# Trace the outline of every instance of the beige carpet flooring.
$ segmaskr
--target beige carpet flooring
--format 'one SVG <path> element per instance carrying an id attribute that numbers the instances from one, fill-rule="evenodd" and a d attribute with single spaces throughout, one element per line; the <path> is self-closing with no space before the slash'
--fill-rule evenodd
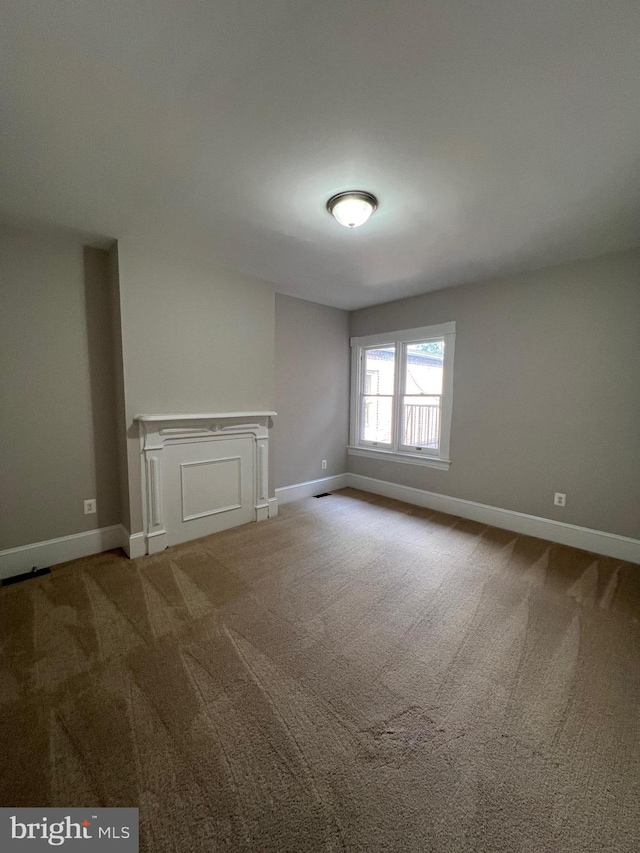
<path id="1" fill-rule="evenodd" d="M 142 851 L 185 853 L 212 851 L 570 851 L 638 851 L 640 843 L 640 568 L 347 489 L 331 496 L 283 506 L 278 519 L 238 528 L 131 563 L 116 551 L 58 567 L 48 576 L 0 591 L 0 743 L 1 754 L 0 805 L 140 806 Z"/>

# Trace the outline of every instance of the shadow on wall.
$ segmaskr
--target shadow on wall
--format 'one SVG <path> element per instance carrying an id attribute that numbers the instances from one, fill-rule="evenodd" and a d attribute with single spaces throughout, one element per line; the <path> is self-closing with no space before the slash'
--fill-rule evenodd
<path id="1" fill-rule="evenodd" d="M 83 259 L 87 343 L 91 412 L 97 507 L 96 526 L 103 527 L 118 524 L 121 520 L 116 422 L 116 397 L 111 312 L 108 273 L 108 254 L 104 250 L 84 246 Z"/>

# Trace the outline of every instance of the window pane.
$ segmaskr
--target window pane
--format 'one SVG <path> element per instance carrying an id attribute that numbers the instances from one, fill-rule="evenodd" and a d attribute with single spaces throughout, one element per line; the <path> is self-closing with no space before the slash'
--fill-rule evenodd
<path id="1" fill-rule="evenodd" d="M 405 385 L 405 393 L 409 395 L 428 394 L 441 395 L 443 386 L 443 374 L 444 340 L 410 344 L 406 346 Z"/>
<path id="2" fill-rule="evenodd" d="M 364 393 L 372 395 L 378 394 L 385 395 L 393 395 L 394 389 L 395 347 L 377 347 L 364 350 Z"/>
<path id="3" fill-rule="evenodd" d="M 403 400 L 402 444 L 429 449 L 438 449 L 440 440 L 441 406 L 441 397 L 412 396 L 405 396 Z"/>
<path id="4" fill-rule="evenodd" d="M 392 408 L 393 398 L 387 397 L 364 396 L 362 399 L 361 440 L 391 444 L 391 436 Z"/>

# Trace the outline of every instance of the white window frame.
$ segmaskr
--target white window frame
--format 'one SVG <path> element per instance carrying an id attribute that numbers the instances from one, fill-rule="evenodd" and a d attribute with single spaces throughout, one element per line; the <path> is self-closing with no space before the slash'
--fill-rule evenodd
<path id="1" fill-rule="evenodd" d="M 427 466 L 445 470 L 450 469 L 450 436 L 453 406 L 453 369 L 455 345 L 455 321 L 447 323 L 387 333 L 351 338 L 351 386 L 350 441 L 347 452 L 351 455 L 372 458 L 382 458 L 404 463 Z M 438 450 L 408 448 L 400 443 L 401 434 L 402 402 L 404 396 L 406 348 L 410 343 L 444 340 L 443 381 L 441 405 L 440 445 Z M 361 399 L 365 383 L 364 350 L 370 347 L 395 346 L 395 372 L 392 419 L 392 444 L 377 444 L 361 439 Z"/>

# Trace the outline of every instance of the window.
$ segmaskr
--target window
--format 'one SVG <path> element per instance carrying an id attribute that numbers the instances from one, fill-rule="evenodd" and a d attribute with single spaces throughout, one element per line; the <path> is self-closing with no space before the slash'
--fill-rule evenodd
<path id="1" fill-rule="evenodd" d="M 455 322 L 440 325 L 351 339 L 352 361 L 351 435 L 349 454 L 384 457 L 399 461 L 449 469 L 449 443 L 452 409 L 452 381 L 455 335 Z"/>

